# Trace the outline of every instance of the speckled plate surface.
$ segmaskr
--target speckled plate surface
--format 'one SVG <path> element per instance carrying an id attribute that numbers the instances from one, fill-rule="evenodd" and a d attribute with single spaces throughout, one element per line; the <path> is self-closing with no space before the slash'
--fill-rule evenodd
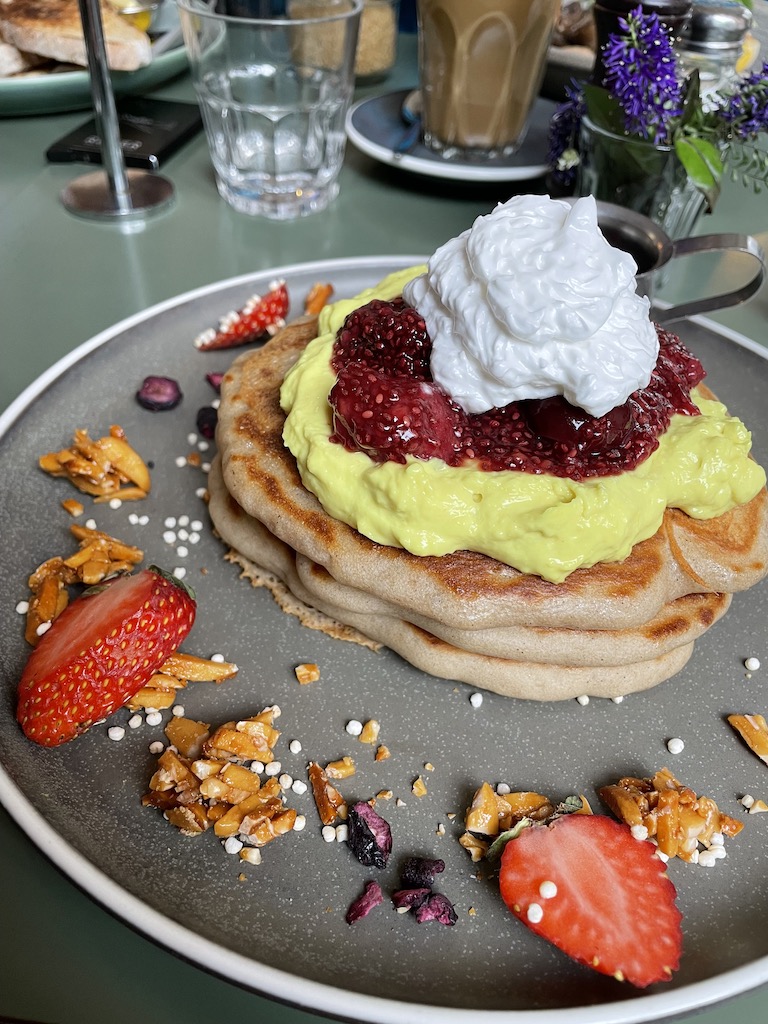
<path id="1" fill-rule="evenodd" d="M 204 374 L 226 368 L 232 354 L 198 353 L 192 338 L 277 275 L 286 277 L 297 313 L 311 283 L 332 280 L 338 296 L 348 296 L 418 257 L 305 264 L 220 283 L 157 306 L 87 342 L 29 388 L 0 419 L 1 530 L 4 541 L 0 570 L 0 800 L 30 837 L 73 881 L 127 922 L 198 965 L 268 995 L 337 1017 L 364 1021 L 441 1024 L 471 1020 L 477 1024 L 625 1024 L 678 1015 L 716 1002 L 768 981 L 768 896 L 765 889 L 767 815 L 746 816 L 737 799 L 745 793 L 768 796 L 766 769 L 724 722 L 729 712 L 766 712 L 768 586 L 737 596 L 727 617 L 704 636 L 685 670 L 665 684 L 622 702 L 539 704 L 486 695 L 480 708 L 470 704 L 471 688 L 425 676 L 386 651 L 376 654 L 305 629 L 277 609 L 269 595 L 242 582 L 207 528 L 185 556 L 163 539 L 165 517 L 206 519 L 203 470 L 176 462 L 194 450 L 195 411 L 214 397 Z M 239 677 L 221 686 L 194 683 L 180 697 L 189 716 L 217 724 L 276 703 L 283 709 L 277 750 L 284 772 L 304 780 L 307 760 L 354 756 L 358 773 L 339 784 L 347 799 L 367 798 L 386 788 L 402 799 L 378 804 L 394 830 L 391 866 L 377 874 L 386 893 L 395 888 L 400 860 L 412 853 L 443 857 L 447 865 L 438 886 L 457 906 L 457 926 L 420 925 L 385 904 L 351 928 L 343 913 L 370 875 L 341 843 L 324 843 L 310 794 L 289 794 L 289 803 L 307 816 L 307 828 L 266 846 L 260 867 L 227 855 L 212 833 L 188 839 L 140 802 L 155 762 L 147 747 L 164 733 L 145 724 L 113 743 L 102 725 L 57 751 L 38 749 L 24 739 L 14 720 L 14 688 L 27 653 L 16 603 L 26 596 L 26 577 L 44 558 L 73 551 L 68 516 L 59 505 L 74 490 L 35 468 L 39 454 L 65 446 L 78 426 L 98 436 L 116 422 L 153 468 L 153 494 L 141 504 L 87 507 L 99 527 L 144 549 L 147 562 L 186 567 L 199 601 L 198 621 L 183 648 L 206 657 L 217 651 L 240 666 Z M 550 793 L 556 799 L 581 791 L 599 808 L 595 788 L 624 774 L 647 775 L 664 765 L 733 816 L 744 815 L 745 827 L 713 870 L 672 861 L 669 866 L 684 916 L 684 956 L 673 982 L 642 993 L 578 966 L 528 932 L 502 906 L 490 871 L 482 879 L 457 841 L 468 798 L 482 780 Z M 683 338 L 704 361 L 712 388 L 753 428 L 757 457 L 768 450 L 768 362 L 756 346 L 702 322 L 682 325 Z M 149 372 L 176 376 L 185 394 L 174 411 L 152 414 L 138 407 L 133 394 Z M 344 731 L 348 719 L 376 718 L 392 757 L 384 762 Z M 292 670 L 303 660 L 320 664 L 321 680 L 300 687 Z M 766 667 L 748 678 L 742 661 L 751 654 L 763 658 Z M 670 755 L 665 742 L 676 735 L 686 742 L 682 754 Z M 418 800 L 410 791 L 418 774 L 426 780 L 427 795 Z M 292 739 L 302 742 L 300 754 L 288 751 Z M 147 523 L 131 523 L 131 514 L 147 515 Z"/>

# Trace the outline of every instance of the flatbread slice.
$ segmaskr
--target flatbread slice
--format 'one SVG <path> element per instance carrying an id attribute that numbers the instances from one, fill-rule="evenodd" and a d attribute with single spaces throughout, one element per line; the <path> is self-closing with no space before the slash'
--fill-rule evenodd
<path id="1" fill-rule="evenodd" d="M 5 41 L 21 50 L 66 63 L 88 66 L 81 19 L 77 0 L 1 0 L 0 5 L 0 31 Z M 151 43 L 147 34 L 137 29 L 111 8 L 103 4 L 101 9 L 108 63 L 113 70 L 132 71 L 149 64 L 152 59 Z"/>

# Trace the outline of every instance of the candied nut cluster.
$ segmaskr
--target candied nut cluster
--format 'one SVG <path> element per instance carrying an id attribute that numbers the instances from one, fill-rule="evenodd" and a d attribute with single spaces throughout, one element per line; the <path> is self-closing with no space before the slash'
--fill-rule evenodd
<path id="1" fill-rule="evenodd" d="M 56 452 L 47 453 L 39 459 L 39 467 L 53 476 L 66 478 L 80 491 L 94 496 L 96 503 L 107 502 L 114 498 L 125 500 L 141 500 L 149 494 L 151 484 L 149 471 L 144 461 L 127 441 L 123 429 L 116 425 L 111 425 L 109 435 L 96 440 L 91 439 L 85 429 L 76 429 L 72 446 Z"/>
<path id="2" fill-rule="evenodd" d="M 339 819 L 345 820 L 347 816 L 347 803 L 345 799 L 330 781 L 328 771 L 316 762 L 312 761 L 308 764 L 308 774 L 315 802 L 321 822 L 325 826 L 334 825 Z M 337 775 L 337 779 L 343 776 Z"/>
<path id="3" fill-rule="evenodd" d="M 712 798 L 697 795 L 693 790 L 679 782 L 667 768 L 659 770 L 652 778 L 622 778 L 615 784 L 599 789 L 600 797 L 617 817 L 629 826 L 647 829 L 647 838 L 655 840 L 660 852 L 669 858 L 675 857 L 688 862 L 697 861 L 699 843 L 709 849 L 715 835 L 733 837 L 743 829 L 743 824 L 721 812 Z"/>
<path id="4" fill-rule="evenodd" d="M 759 714 L 749 715 L 739 715 L 735 714 L 728 716 L 728 723 L 736 730 L 752 752 L 768 765 L 768 724 L 763 716 Z"/>
<path id="5" fill-rule="evenodd" d="M 143 551 L 97 530 L 72 523 L 69 530 L 79 543 L 79 550 L 67 558 L 53 557 L 40 564 L 28 579 L 31 596 L 26 620 L 25 637 L 28 643 L 35 645 L 41 634 L 41 629 L 58 617 L 70 601 L 67 587 L 77 584 L 92 586 L 115 574 L 130 571 L 143 560 Z"/>
<path id="6" fill-rule="evenodd" d="M 304 311 L 306 315 L 317 315 L 325 306 L 333 295 L 334 289 L 330 283 L 316 282 L 310 289 L 305 298 L 304 305 Z"/>
<path id="7" fill-rule="evenodd" d="M 223 841 L 234 837 L 245 846 L 260 848 L 294 828 L 298 812 L 285 805 L 285 796 L 278 780 L 270 776 L 263 784 L 257 774 L 247 766 L 247 762 L 257 760 L 265 764 L 274 759 L 271 748 L 281 734 L 272 726 L 279 709 L 271 706 L 252 718 L 224 724 L 211 733 L 207 724 L 178 717 L 168 724 L 166 732 L 171 743 L 158 758 L 157 768 L 150 781 L 148 791 L 142 798 L 142 805 L 156 808 L 185 835 L 197 835 L 210 829 Z M 241 854 L 243 861 L 250 859 L 245 849 Z"/>
<path id="8" fill-rule="evenodd" d="M 555 812 L 555 807 L 547 797 L 539 793 L 522 791 L 518 792 L 500 793 L 484 781 L 474 794 L 465 816 L 465 830 L 458 842 L 468 851 L 474 863 L 484 859 L 493 840 L 501 833 L 508 830 L 524 818 L 540 821 L 548 818 Z"/>
<path id="9" fill-rule="evenodd" d="M 210 681 L 221 683 L 237 674 L 238 666 L 232 663 L 210 660 L 177 651 L 167 659 L 161 667 L 131 699 L 126 706 L 131 710 L 136 711 L 143 708 L 166 709 L 175 703 L 177 690 L 185 688 L 189 682 Z M 178 746 L 175 740 L 170 741 Z"/>

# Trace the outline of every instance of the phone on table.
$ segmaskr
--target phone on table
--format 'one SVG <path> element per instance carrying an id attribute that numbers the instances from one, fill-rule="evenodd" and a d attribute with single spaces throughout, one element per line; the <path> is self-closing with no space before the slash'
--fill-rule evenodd
<path id="1" fill-rule="evenodd" d="M 126 97 L 116 101 L 119 130 L 126 166 L 155 170 L 203 127 L 199 108 L 196 104 L 139 97 Z M 45 153 L 48 162 L 69 162 L 102 163 L 101 143 L 95 119 L 91 119 L 52 144 Z"/>

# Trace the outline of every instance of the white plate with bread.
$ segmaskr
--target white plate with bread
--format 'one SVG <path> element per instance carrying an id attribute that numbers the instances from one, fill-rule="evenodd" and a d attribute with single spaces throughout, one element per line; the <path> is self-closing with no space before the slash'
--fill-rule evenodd
<path id="1" fill-rule="evenodd" d="M 91 108 L 92 102 L 78 0 L 0 0 L 0 117 L 64 112 Z M 146 31 L 139 22 L 116 11 L 114 7 L 102 4 L 102 16 L 105 40 L 115 95 L 146 91 L 183 72 L 187 66 L 186 52 L 181 38 L 175 8 L 170 4 L 159 7 Z"/>

